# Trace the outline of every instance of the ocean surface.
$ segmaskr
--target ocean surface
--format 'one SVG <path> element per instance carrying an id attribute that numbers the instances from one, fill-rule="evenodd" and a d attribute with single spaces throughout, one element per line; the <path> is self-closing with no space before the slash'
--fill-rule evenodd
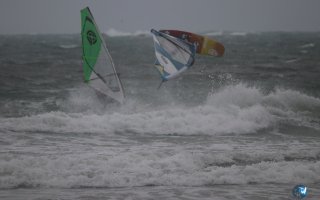
<path id="1" fill-rule="evenodd" d="M 287 32 L 245 33 L 224 32 L 207 34 L 226 46 L 225 56 L 221 58 L 197 55 L 194 65 L 180 77 L 165 83 L 157 90 L 161 78 L 153 65 L 155 58 L 151 35 L 137 34 L 120 36 L 116 34 L 105 39 L 125 89 L 126 101 L 124 105 L 105 105 L 83 81 L 80 35 L 0 35 L 0 200 L 51 199 L 67 200 L 72 199 L 133 199 L 137 200 L 144 199 L 224 200 L 231 199 L 259 200 L 272 199 L 293 199 L 291 191 L 296 184 L 306 184 L 309 193 L 306 199 L 320 200 L 320 33 Z"/>

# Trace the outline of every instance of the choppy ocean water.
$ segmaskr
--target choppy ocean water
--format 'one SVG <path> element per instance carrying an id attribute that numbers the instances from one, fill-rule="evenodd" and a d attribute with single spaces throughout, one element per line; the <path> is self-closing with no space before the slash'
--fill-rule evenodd
<path id="1" fill-rule="evenodd" d="M 0 199 L 291 199 L 291 189 L 301 182 L 309 187 L 309 199 L 320 199 L 320 33 L 294 33 L 276 32 L 271 33 L 249 33 L 245 34 L 227 33 L 211 36 L 225 45 L 226 51 L 224 58 L 198 56 L 194 66 L 179 78 L 163 84 L 161 89 L 157 90 L 160 80 L 158 73 L 153 67 L 154 60 L 153 43 L 151 37 L 142 35 L 115 37 L 106 37 L 106 41 L 123 83 L 127 99 L 123 106 L 105 106 L 82 81 L 81 56 L 81 43 L 79 35 L 32 35 L 0 36 L 0 156 Z"/>

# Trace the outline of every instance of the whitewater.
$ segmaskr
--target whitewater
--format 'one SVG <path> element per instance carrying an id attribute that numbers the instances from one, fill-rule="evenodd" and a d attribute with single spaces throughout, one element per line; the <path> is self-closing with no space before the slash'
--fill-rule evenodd
<path id="1" fill-rule="evenodd" d="M 301 183 L 309 187 L 308 199 L 320 199 L 320 33 L 273 32 L 267 33 L 210 33 L 206 34 L 226 45 L 226 55 L 222 58 L 214 58 L 207 56 L 197 56 L 195 64 L 179 78 L 165 83 L 157 90 L 161 78 L 153 66 L 154 58 L 152 37 L 143 31 L 131 34 L 113 31 L 105 39 L 124 86 L 126 97 L 124 105 L 105 105 L 83 81 L 81 61 L 81 44 L 80 35 L 0 35 L 0 112 L 0 199 L 7 199 L 253 199 L 292 199 L 291 191 L 294 186 Z"/>

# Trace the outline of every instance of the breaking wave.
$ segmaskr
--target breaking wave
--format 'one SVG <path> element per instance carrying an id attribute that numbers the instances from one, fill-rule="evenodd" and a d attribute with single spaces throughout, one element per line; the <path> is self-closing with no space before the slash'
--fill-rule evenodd
<path id="1" fill-rule="evenodd" d="M 220 141 L 216 144 L 210 144 L 200 150 L 195 144 L 191 149 L 187 145 L 155 141 L 150 144 L 144 143 L 124 147 L 131 135 L 147 137 L 166 135 L 196 137 L 218 135 L 257 133 L 265 129 L 276 129 L 279 123 L 301 124 L 319 130 L 319 117 L 320 99 L 292 90 L 277 90 L 269 94 L 265 94 L 255 87 L 240 84 L 228 86 L 209 96 L 204 104 L 192 107 L 182 105 L 157 108 L 137 106 L 137 102 L 129 102 L 120 109 L 109 112 L 97 114 L 84 111 L 78 113 L 62 111 L 39 114 L 16 118 L 0 118 L 1 125 L 0 132 L 8 134 L 3 144 L 10 144 L 15 151 L 30 140 L 34 143 L 47 143 L 39 147 L 28 146 L 24 150 L 24 154 L 13 155 L 0 154 L 0 188 L 39 187 L 71 188 L 92 187 L 170 186 L 205 186 L 219 184 L 278 183 L 290 183 L 294 182 L 315 183 L 319 182 L 320 166 L 320 151 L 315 148 L 311 151 L 304 151 L 296 147 L 303 144 L 297 143 L 284 149 L 279 149 L 275 143 L 258 142 L 248 143 L 239 149 L 239 145 L 231 142 L 224 144 Z M 83 97 L 78 94 L 70 97 L 69 104 L 75 104 L 73 109 L 77 110 L 77 106 L 83 106 L 92 103 L 93 99 Z M 55 152 L 43 155 L 39 148 L 46 148 L 46 153 Z"/>
<path id="2" fill-rule="evenodd" d="M 245 163 L 237 163 L 236 161 L 239 155 L 229 150 L 225 150 L 225 153 L 216 155 L 208 152 L 193 152 L 176 147 L 167 152 L 160 149 L 163 144 L 155 143 L 152 147 L 148 145 L 142 145 L 130 148 L 130 151 L 120 150 L 116 148 L 102 148 L 97 151 L 83 152 L 79 152 L 75 154 L 66 153 L 63 155 L 39 156 L 24 156 L 8 157 L 1 155 L 0 171 L 2 175 L 0 181 L 0 188 L 39 187 L 73 188 L 90 187 L 121 187 L 144 186 L 204 186 L 220 184 L 276 183 L 290 183 L 294 182 L 313 183 L 319 182 L 320 165 L 320 161 L 307 161 L 303 162 L 295 161 L 286 161 L 276 153 L 269 155 L 262 152 L 256 152 L 253 158 L 249 150 L 243 156 Z M 267 157 L 272 160 L 263 161 L 262 159 Z M 248 163 L 248 159 L 254 160 L 254 163 Z M 316 152 L 318 156 L 320 152 Z"/>
<path id="3" fill-rule="evenodd" d="M 130 32 L 126 32 L 120 31 L 112 28 L 106 31 L 106 35 L 110 36 L 111 37 L 115 37 L 132 36 L 148 36 L 150 35 L 150 31 L 140 31 Z"/>
<path id="4" fill-rule="evenodd" d="M 83 96 L 78 94 L 70 97 L 69 102 L 57 102 L 64 110 L 16 118 L 7 118 L 1 119 L 2 130 L 31 131 L 36 130 L 40 131 L 89 132 L 96 132 L 109 134 L 113 134 L 117 132 L 133 132 L 139 134 L 169 134 L 186 135 L 203 134 L 203 135 L 256 133 L 264 129 L 272 129 L 282 123 L 287 123 L 291 125 L 300 125 L 320 130 L 319 122 L 320 99 L 292 90 L 280 90 L 267 94 L 263 94 L 257 87 L 249 87 L 239 83 L 238 85 L 226 87 L 220 91 L 208 96 L 207 101 L 202 105 L 190 107 L 183 105 L 165 105 L 157 107 L 153 106 L 145 107 L 135 102 L 128 101 L 127 104 L 120 108 L 114 108 L 112 111 L 100 113 L 91 110 L 98 111 L 104 109 L 103 105 L 97 100 L 88 95 Z"/>

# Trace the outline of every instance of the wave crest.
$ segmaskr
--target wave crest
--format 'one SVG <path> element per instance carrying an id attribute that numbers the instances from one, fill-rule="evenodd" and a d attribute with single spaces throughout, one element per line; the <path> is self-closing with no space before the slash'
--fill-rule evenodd
<path id="1" fill-rule="evenodd" d="M 18 118 L 7 118 L 1 119 L 2 129 L 20 131 L 31 131 L 35 130 L 39 131 L 68 132 L 94 132 L 107 134 L 124 133 L 149 134 L 160 134 L 191 135 L 202 134 L 206 135 L 225 134 L 235 133 L 239 134 L 246 133 L 255 133 L 265 129 L 274 129 L 278 123 L 289 123 L 289 125 L 302 125 L 319 130 L 319 119 L 320 99 L 296 91 L 288 90 L 280 90 L 267 94 L 262 93 L 258 88 L 245 86 L 242 83 L 234 86 L 229 86 L 216 93 L 209 96 L 205 104 L 191 107 L 184 105 L 165 105 L 157 107 L 146 107 L 136 102 L 129 102 L 120 108 L 115 107 L 112 111 L 98 112 L 97 115 L 94 111 L 88 112 L 91 106 L 97 106 L 96 111 L 104 109 L 103 105 L 90 98 L 84 98 L 80 95 L 71 96 L 71 102 L 60 102 L 59 104 L 64 111 L 52 112 L 24 117 Z"/>
<path id="2" fill-rule="evenodd" d="M 139 30 L 134 32 L 125 32 L 117 30 L 113 28 L 110 29 L 106 31 L 106 35 L 110 36 L 111 37 L 116 37 L 133 36 L 146 36 L 150 35 L 150 32 L 148 31 L 143 31 Z"/>

